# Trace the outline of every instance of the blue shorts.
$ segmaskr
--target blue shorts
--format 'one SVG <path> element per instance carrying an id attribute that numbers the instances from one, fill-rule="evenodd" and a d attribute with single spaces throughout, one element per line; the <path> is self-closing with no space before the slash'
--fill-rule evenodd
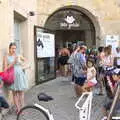
<path id="1" fill-rule="evenodd" d="M 74 78 L 75 80 L 75 84 L 82 86 L 84 85 L 86 78 L 87 77 L 76 77 Z"/>

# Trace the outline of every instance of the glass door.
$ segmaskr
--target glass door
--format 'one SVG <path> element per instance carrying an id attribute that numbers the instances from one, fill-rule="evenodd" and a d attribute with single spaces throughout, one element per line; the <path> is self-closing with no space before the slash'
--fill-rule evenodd
<path id="1" fill-rule="evenodd" d="M 47 81 L 55 78 L 56 77 L 55 62 L 55 34 L 50 30 L 36 26 L 35 25 L 35 30 L 34 28 L 35 34 L 35 58 L 36 66 L 35 64 L 36 68 L 36 83 L 39 84 L 39 83 Z"/>

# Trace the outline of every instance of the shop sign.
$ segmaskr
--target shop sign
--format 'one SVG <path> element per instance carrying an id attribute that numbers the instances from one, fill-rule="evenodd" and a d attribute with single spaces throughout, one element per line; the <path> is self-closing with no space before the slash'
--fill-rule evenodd
<path id="1" fill-rule="evenodd" d="M 55 56 L 55 47 L 54 34 L 47 33 L 43 33 L 39 32 L 37 34 L 37 58 L 53 57 Z"/>
<path id="2" fill-rule="evenodd" d="M 79 27 L 80 25 L 80 24 L 76 22 L 75 18 L 72 16 L 68 16 L 63 20 L 65 21 L 60 23 L 60 27 L 68 27 L 66 28 L 71 29 L 73 27 Z"/>
<path id="3" fill-rule="evenodd" d="M 106 46 L 111 45 L 112 47 L 112 49 L 115 53 L 116 51 L 116 49 L 119 45 L 119 35 L 107 35 L 106 38 Z"/>

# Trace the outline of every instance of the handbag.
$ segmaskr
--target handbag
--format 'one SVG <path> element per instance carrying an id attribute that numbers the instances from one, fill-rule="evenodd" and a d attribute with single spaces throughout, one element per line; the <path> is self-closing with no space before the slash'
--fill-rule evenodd
<path id="1" fill-rule="evenodd" d="M 5 71 L 0 73 L 0 77 L 1 77 L 3 82 L 5 83 L 3 84 L 9 85 L 13 84 L 15 79 L 14 71 L 14 67 L 10 67 L 9 69 L 5 70 Z"/>

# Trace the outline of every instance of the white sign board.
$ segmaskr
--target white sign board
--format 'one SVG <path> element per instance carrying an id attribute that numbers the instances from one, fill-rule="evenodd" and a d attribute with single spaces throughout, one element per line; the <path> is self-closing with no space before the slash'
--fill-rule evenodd
<path id="1" fill-rule="evenodd" d="M 52 57 L 56 56 L 55 55 L 55 38 L 54 34 L 46 33 L 37 32 L 37 58 Z"/>
<path id="2" fill-rule="evenodd" d="M 107 35 L 106 38 L 106 46 L 111 45 L 112 47 L 113 52 L 116 52 L 116 49 L 119 45 L 119 35 Z"/>

